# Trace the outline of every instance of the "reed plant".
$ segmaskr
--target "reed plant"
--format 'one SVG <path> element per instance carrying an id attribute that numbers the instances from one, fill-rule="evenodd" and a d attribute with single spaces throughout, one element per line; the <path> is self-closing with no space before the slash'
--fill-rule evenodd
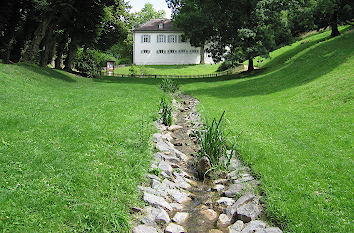
<path id="1" fill-rule="evenodd" d="M 228 150 L 227 144 L 228 141 L 223 128 L 223 119 L 225 114 L 225 110 L 221 116 L 219 120 L 213 119 L 211 123 L 206 122 L 204 129 L 198 132 L 198 139 L 200 147 L 198 157 L 201 158 L 205 156 L 208 158 L 212 167 L 211 170 L 220 169 L 222 170 L 227 169 L 230 163 L 234 149 L 236 144 L 235 143 L 232 145 L 231 154 Z"/>
<path id="2" fill-rule="evenodd" d="M 165 97 L 161 97 L 160 104 L 160 108 L 161 118 L 164 125 L 168 126 L 172 125 L 173 120 L 172 113 L 172 105 L 169 100 Z"/>
<path id="3" fill-rule="evenodd" d="M 174 80 L 165 78 L 161 80 L 160 86 L 163 91 L 167 93 L 174 93 L 178 90 L 178 86 L 176 82 Z"/>

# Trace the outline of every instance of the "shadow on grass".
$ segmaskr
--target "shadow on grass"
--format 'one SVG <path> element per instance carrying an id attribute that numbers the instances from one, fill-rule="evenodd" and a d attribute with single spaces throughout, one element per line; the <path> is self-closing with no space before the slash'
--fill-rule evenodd
<path id="1" fill-rule="evenodd" d="M 47 76 L 53 78 L 61 80 L 68 82 L 76 82 L 76 80 L 71 77 L 70 76 L 69 74 L 60 72 L 59 70 L 49 68 L 45 67 L 40 67 L 32 64 L 24 63 L 19 63 L 18 66 L 21 66 L 25 68 L 41 75 Z"/>

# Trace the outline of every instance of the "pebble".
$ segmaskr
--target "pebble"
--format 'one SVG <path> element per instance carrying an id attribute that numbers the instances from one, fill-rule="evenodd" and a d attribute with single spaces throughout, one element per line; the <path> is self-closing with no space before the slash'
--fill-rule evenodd
<path id="1" fill-rule="evenodd" d="M 169 210 L 167 211 L 172 211 L 173 209 L 170 205 L 164 198 L 151 194 L 144 192 L 143 200 L 153 206 L 159 206 L 163 208 Z"/>
<path id="2" fill-rule="evenodd" d="M 202 215 L 207 219 L 212 222 L 215 222 L 217 220 L 218 216 L 218 215 L 214 210 L 210 209 L 203 209 L 200 211 L 201 215 Z"/>
<path id="3" fill-rule="evenodd" d="M 221 197 L 220 199 L 216 201 L 216 203 L 221 204 L 227 206 L 232 206 L 235 202 L 235 200 L 231 198 L 225 197 Z"/>
<path id="4" fill-rule="evenodd" d="M 231 222 L 231 218 L 230 218 L 225 214 L 220 214 L 220 215 L 217 222 L 217 226 L 220 227 L 224 227 L 228 226 Z"/>
<path id="5" fill-rule="evenodd" d="M 257 231 L 257 230 L 261 230 L 265 228 L 266 227 L 266 223 L 262 221 L 258 220 L 254 220 L 256 221 L 252 221 L 248 224 L 246 226 L 241 232 L 242 233 L 253 233 Z"/>
<path id="6" fill-rule="evenodd" d="M 234 224 L 228 227 L 229 231 L 229 233 L 240 233 L 242 230 L 244 226 L 244 224 L 241 220 L 237 220 Z"/>

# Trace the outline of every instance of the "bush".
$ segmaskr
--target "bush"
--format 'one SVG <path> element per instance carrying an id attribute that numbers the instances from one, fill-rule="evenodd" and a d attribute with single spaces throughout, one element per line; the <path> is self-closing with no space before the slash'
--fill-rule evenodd
<path id="1" fill-rule="evenodd" d="M 224 60 L 226 61 L 222 62 L 220 66 L 218 67 L 217 72 L 225 71 L 231 68 L 237 67 L 236 66 L 233 62 L 229 60 Z"/>
<path id="2" fill-rule="evenodd" d="M 112 55 L 103 53 L 101 51 L 89 49 L 88 48 L 85 52 L 83 49 L 79 49 L 74 57 L 73 62 L 73 68 L 77 70 L 87 76 L 91 78 L 97 75 L 102 69 L 102 68 L 106 66 L 106 61 L 109 60 L 116 61 L 116 60 Z"/>
<path id="3" fill-rule="evenodd" d="M 130 75 L 135 76 L 137 76 L 139 74 L 139 70 L 137 66 L 135 65 L 131 65 L 129 69 L 129 71 Z"/>
<path id="4" fill-rule="evenodd" d="M 161 118 L 164 125 L 169 126 L 173 125 L 172 124 L 173 119 L 172 114 L 172 107 L 170 102 L 164 97 L 162 97 L 160 101 L 161 114 Z"/>
<path id="5" fill-rule="evenodd" d="M 176 82 L 171 79 L 167 79 L 166 78 L 162 79 L 162 80 L 160 84 L 161 89 L 165 92 L 168 93 L 174 93 L 178 90 L 178 86 Z"/>

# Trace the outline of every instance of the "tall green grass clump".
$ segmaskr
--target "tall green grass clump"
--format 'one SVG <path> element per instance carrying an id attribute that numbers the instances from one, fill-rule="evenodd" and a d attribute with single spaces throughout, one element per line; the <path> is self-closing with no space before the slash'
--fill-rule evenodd
<path id="1" fill-rule="evenodd" d="M 171 79 L 164 78 L 164 80 L 163 78 L 160 84 L 161 89 L 165 92 L 168 93 L 174 93 L 178 90 L 178 86 L 176 82 Z"/>
<path id="2" fill-rule="evenodd" d="M 172 106 L 169 100 L 164 97 L 161 97 L 160 104 L 160 109 L 161 117 L 163 124 L 168 126 L 172 125 L 173 118 L 172 115 Z"/>
<path id="3" fill-rule="evenodd" d="M 199 158 L 206 156 L 209 160 L 211 164 L 213 170 L 222 170 L 227 169 L 230 163 L 235 145 L 233 147 L 230 154 L 228 154 L 227 145 L 227 138 L 224 131 L 223 126 L 223 118 L 225 114 L 225 110 L 221 116 L 219 120 L 213 119 L 210 125 L 207 122 L 205 128 L 198 133 L 198 138 L 200 147 L 199 154 Z"/>

